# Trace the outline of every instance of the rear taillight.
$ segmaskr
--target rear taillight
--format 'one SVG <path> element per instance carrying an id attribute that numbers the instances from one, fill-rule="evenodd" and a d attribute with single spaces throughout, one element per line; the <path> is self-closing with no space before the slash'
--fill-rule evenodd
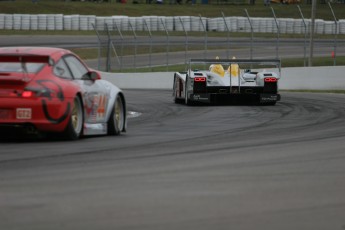
<path id="1" fill-rule="evenodd" d="M 5 97 L 16 98 L 20 97 L 21 98 L 31 98 L 35 97 L 35 93 L 31 91 L 23 90 L 25 91 L 10 89 L 6 90 L 2 89 L 0 91 L 0 97 Z"/>
<path id="2" fill-rule="evenodd" d="M 194 80 L 196 82 L 205 82 L 206 81 L 206 77 L 195 77 Z"/>
<path id="3" fill-rule="evenodd" d="M 265 80 L 263 81 L 271 83 L 273 82 L 277 82 L 277 78 L 271 77 L 267 77 L 263 79 Z"/>
<path id="4" fill-rule="evenodd" d="M 23 98 L 28 98 L 26 99 L 41 97 L 45 97 L 50 98 L 54 97 L 55 94 L 45 89 L 41 89 L 35 88 L 37 89 L 31 88 L 25 88 L 24 90 L 8 89 L 0 89 L 0 97 Z"/>
<path id="5" fill-rule="evenodd" d="M 23 98 L 30 98 L 34 96 L 35 94 L 31 91 L 23 91 L 21 95 Z"/>
<path id="6" fill-rule="evenodd" d="M 194 79 L 194 83 L 193 92 L 196 93 L 206 93 L 207 89 L 206 91 L 207 84 L 206 81 L 206 77 L 195 77 Z"/>
<path id="7" fill-rule="evenodd" d="M 53 91 L 50 90 L 46 88 L 36 87 L 27 87 L 20 93 L 21 97 L 26 98 L 42 97 L 46 97 L 49 98 L 54 97 Z"/>

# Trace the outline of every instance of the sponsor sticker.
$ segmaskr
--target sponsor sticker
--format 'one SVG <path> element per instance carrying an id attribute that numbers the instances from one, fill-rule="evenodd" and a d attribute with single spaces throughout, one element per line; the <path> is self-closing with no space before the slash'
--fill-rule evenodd
<path id="1" fill-rule="evenodd" d="M 276 95 L 261 95 L 260 99 L 262 103 L 263 102 L 273 102 L 278 100 L 278 96 Z"/>
<path id="2" fill-rule="evenodd" d="M 32 117 L 32 112 L 31 108 L 17 108 L 16 111 L 16 118 L 19 119 L 31 119 Z"/>
<path id="3" fill-rule="evenodd" d="M 210 99 L 207 97 L 205 97 L 201 95 L 196 94 L 194 95 L 193 96 L 193 100 L 207 101 Z"/>

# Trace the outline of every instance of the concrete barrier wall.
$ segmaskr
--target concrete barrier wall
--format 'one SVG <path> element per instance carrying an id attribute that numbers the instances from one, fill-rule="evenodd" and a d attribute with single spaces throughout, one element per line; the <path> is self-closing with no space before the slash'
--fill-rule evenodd
<path id="1" fill-rule="evenodd" d="M 329 67 L 314 67 L 292 68 L 282 68 L 282 77 L 278 84 L 281 89 L 290 89 L 292 90 L 297 89 L 320 90 L 345 90 L 345 66 L 334 66 Z"/>
<path id="2" fill-rule="evenodd" d="M 345 66 L 339 66 L 333 67 L 309 67 L 287 68 L 282 68 L 282 75 L 279 81 L 279 88 L 289 90 L 301 89 L 314 90 L 345 90 Z M 102 72 L 102 78 L 113 83 L 122 89 L 172 89 L 174 72 L 165 72 L 143 73 L 108 73 Z"/>
<path id="3" fill-rule="evenodd" d="M 117 28 L 122 31 L 132 31 L 132 27 L 136 31 L 143 31 L 147 29 L 143 22 L 145 20 L 147 27 L 152 31 L 162 31 L 164 27 L 169 31 L 182 31 L 185 29 L 188 31 L 204 31 L 204 26 L 209 31 L 227 32 L 228 29 L 231 32 L 251 32 L 251 27 L 248 18 L 235 16 L 211 18 L 190 16 L 144 16 L 140 17 L 116 16 L 107 16 L 107 17 L 91 15 L 80 15 L 76 14 L 72 15 L 54 14 L 4 14 L 0 13 L 0 30 L 4 29 L 9 30 L 80 30 L 94 30 L 93 24 L 100 30 L 104 30 L 105 22 L 110 30 L 117 30 Z M 320 19 L 316 19 L 315 24 L 315 33 L 320 34 L 345 34 L 345 19 L 338 20 L 338 25 L 336 28 L 334 21 L 328 21 Z M 297 34 L 303 34 L 305 30 L 305 25 L 301 19 L 285 18 L 278 18 L 279 29 L 280 33 Z M 267 33 L 273 33 L 278 32 L 274 18 L 252 17 L 251 19 L 254 32 Z M 305 19 L 306 29 L 309 30 L 311 22 L 311 19 Z"/>

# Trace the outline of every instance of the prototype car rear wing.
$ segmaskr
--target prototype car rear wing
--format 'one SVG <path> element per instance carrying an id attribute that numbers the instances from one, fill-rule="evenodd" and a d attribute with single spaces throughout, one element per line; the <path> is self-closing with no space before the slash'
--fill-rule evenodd
<path id="1" fill-rule="evenodd" d="M 190 59 L 189 64 L 189 70 L 192 70 L 191 66 L 197 64 L 216 64 L 227 65 L 231 67 L 231 64 L 247 64 L 259 66 L 272 66 L 273 68 L 277 68 L 279 69 L 279 73 L 281 73 L 281 60 L 279 59 Z"/>
<path id="2" fill-rule="evenodd" d="M 241 65 L 244 65 L 248 67 L 243 69 L 252 69 L 254 65 L 256 69 L 266 69 L 268 68 L 277 69 L 279 78 L 281 75 L 281 60 L 279 59 L 190 59 L 189 64 L 188 72 L 188 76 L 190 76 L 193 74 L 190 72 L 194 71 L 194 72 L 198 70 L 198 68 L 193 68 L 193 66 L 196 67 L 194 66 L 201 68 L 201 69 L 205 69 L 205 65 L 211 65 L 209 66 L 215 65 L 228 66 L 228 72 L 230 75 L 230 79 L 231 79 L 232 74 L 233 73 L 232 68 L 233 68 L 237 66 L 238 71 L 241 67 Z M 239 77 L 238 78 L 238 85 L 237 85 L 239 92 L 241 87 L 240 77 Z M 230 80 L 230 86 L 231 88 L 232 86 L 232 80 Z M 204 64 L 204 67 L 200 66 Z M 238 77 L 240 74 L 241 73 L 238 73 Z M 223 66 L 222 69 L 224 71 Z"/>

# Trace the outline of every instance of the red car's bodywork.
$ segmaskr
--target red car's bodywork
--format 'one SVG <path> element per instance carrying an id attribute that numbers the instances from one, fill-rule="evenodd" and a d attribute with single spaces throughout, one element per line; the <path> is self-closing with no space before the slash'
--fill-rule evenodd
<path id="1" fill-rule="evenodd" d="M 117 97 L 121 97 L 122 103 L 122 113 L 123 119 L 121 124 L 120 131 L 124 131 L 126 126 L 125 103 L 123 94 L 118 88 L 105 81 L 100 79 L 99 73 L 87 67 L 81 59 L 69 50 L 54 48 L 26 47 L 8 47 L 6 48 L 0 48 L 0 127 L 21 127 L 46 132 L 64 132 L 68 129 L 69 123 L 73 123 L 77 119 L 82 120 L 82 131 L 76 136 L 92 134 L 107 134 L 109 127 L 109 120 L 111 120 L 111 112 Z M 71 117 L 76 106 L 76 99 L 80 100 L 82 108 L 82 114 L 75 117 Z"/>

